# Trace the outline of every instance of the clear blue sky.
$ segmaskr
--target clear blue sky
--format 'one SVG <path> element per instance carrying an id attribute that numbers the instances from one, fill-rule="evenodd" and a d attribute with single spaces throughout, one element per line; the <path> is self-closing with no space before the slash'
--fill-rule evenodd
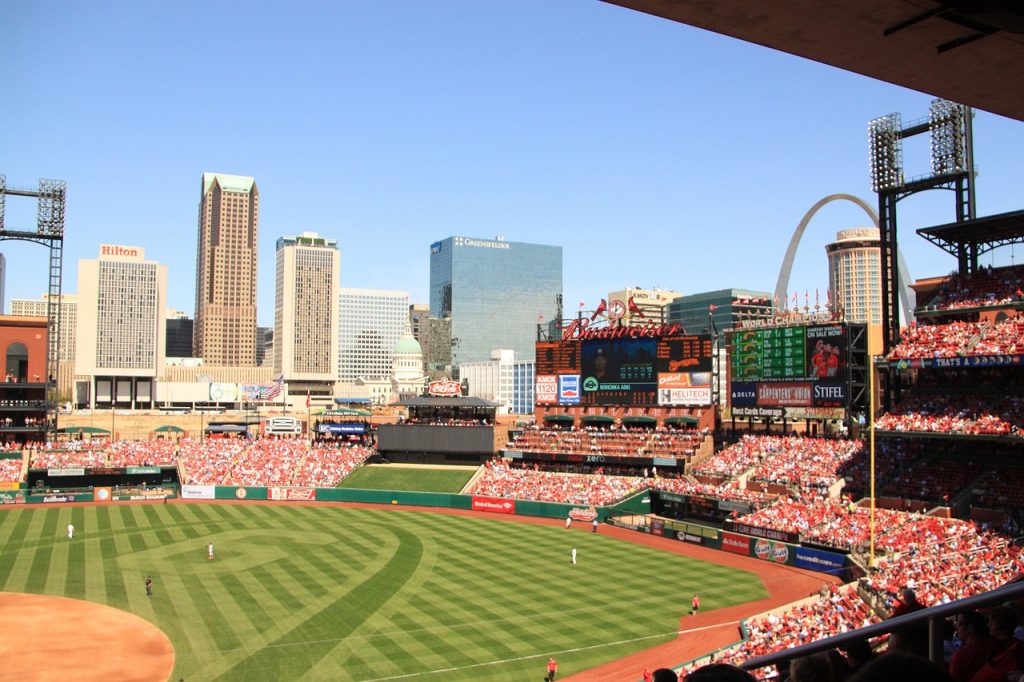
<path id="1" fill-rule="evenodd" d="M 867 124 L 878 116 L 900 111 L 905 122 L 927 116 L 930 96 L 594 0 L 418 0 L 319 2 L 72 2 L 5 0 L 0 11 L 0 61 L 3 65 L 0 166 L 10 185 L 35 186 L 41 176 L 69 182 L 64 291 L 76 292 L 78 258 L 96 258 L 100 242 L 140 246 L 169 269 L 169 306 L 193 313 L 197 210 L 203 171 L 255 176 L 260 190 L 259 324 L 273 323 L 274 243 L 279 236 L 314 229 L 342 245 L 342 286 L 409 290 L 413 302 L 428 302 L 430 243 L 451 234 L 563 245 L 566 310 L 626 286 L 658 287 L 692 293 L 731 286 L 772 291 L 791 232 L 809 207 L 828 193 L 850 193 L 877 205 L 869 186 Z M 979 216 L 1024 208 L 1019 169 L 1024 155 L 1024 124 L 979 111 L 974 124 Z M 913 234 L 916 228 L 954 221 L 953 193 L 932 192 L 900 202 L 901 243 L 913 278 L 954 270 L 955 260 Z M 853 205 L 832 204 L 817 214 L 799 251 L 790 290 L 825 290 L 828 272 L 823 247 L 840 229 L 865 225 L 867 218 Z M 39 246 L 0 241 L 8 262 L 6 298 L 36 298 L 47 289 L 47 251 Z M 34 201 L 8 198 L 7 229 L 34 229 Z M 926 139 L 904 148 L 908 176 L 928 172 Z M 1012 249 L 1004 247 L 983 262 L 1009 265 Z"/>

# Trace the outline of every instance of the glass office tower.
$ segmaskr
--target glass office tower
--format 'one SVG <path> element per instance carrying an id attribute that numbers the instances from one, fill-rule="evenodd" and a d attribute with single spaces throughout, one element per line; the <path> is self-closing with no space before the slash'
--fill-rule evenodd
<path id="1" fill-rule="evenodd" d="M 451 319 L 452 364 L 456 366 L 463 362 L 479 362 L 489 360 L 493 349 L 513 349 L 518 360 L 534 361 L 538 324 L 547 324 L 562 316 L 562 247 L 506 241 L 500 237 L 490 240 L 465 237 L 451 237 L 431 244 L 430 277 L 430 316 Z"/>

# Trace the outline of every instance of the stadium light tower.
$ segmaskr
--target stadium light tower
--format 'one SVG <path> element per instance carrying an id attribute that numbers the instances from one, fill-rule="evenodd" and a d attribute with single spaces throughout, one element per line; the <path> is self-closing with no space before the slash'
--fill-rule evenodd
<path id="1" fill-rule="evenodd" d="M 952 189 L 956 196 L 956 222 L 964 222 L 975 218 L 973 179 L 974 178 L 971 123 L 972 113 L 969 107 L 940 99 L 932 101 L 928 120 L 903 127 L 900 114 L 896 113 L 874 119 L 869 124 L 870 173 L 872 189 L 878 194 L 880 239 L 883 342 L 883 353 L 888 353 L 899 340 L 899 281 L 896 204 L 899 200 L 925 190 L 938 189 Z M 902 140 L 923 133 L 930 134 L 931 175 L 907 180 L 904 175 Z M 899 388 L 887 386 L 885 408 L 889 408 L 892 391 Z"/>
<path id="2" fill-rule="evenodd" d="M 39 179 L 38 190 L 28 188 L 7 186 L 5 175 L 0 174 L 0 240 L 17 240 L 40 244 L 49 247 L 49 283 L 47 303 L 47 342 L 46 377 L 47 386 L 46 411 L 50 417 L 48 429 L 56 430 L 59 411 L 55 407 L 60 358 L 59 351 L 62 290 L 63 250 L 67 185 L 64 180 Z M 37 202 L 37 222 L 35 231 L 9 229 L 5 224 L 5 205 L 7 195 L 36 198 Z"/>

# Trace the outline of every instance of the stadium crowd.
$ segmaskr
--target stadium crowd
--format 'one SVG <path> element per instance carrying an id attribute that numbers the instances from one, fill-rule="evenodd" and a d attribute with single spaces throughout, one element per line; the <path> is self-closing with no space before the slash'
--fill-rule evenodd
<path id="1" fill-rule="evenodd" d="M 22 459 L 19 458 L 15 459 L 0 459 L 0 483 L 7 483 L 16 482 L 20 480 L 22 468 Z"/>
<path id="2" fill-rule="evenodd" d="M 514 466 L 505 460 L 497 459 L 488 463 L 480 474 L 473 482 L 468 492 L 474 495 L 587 505 L 609 505 L 620 500 L 626 496 L 649 487 L 651 480 L 638 477 L 619 476 L 603 474 L 573 474 L 542 471 L 536 468 Z"/>
<path id="3" fill-rule="evenodd" d="M 506 449 L 534 453 L 582 454 L 627 457 L 645 457 L 668 456 L 681 458 L 691 456 L 707 435 L 707 431 L 667 429 L 663 427 L 655 429 L 634 428 L 612 429 L 589 426 L 578 429 L 541 428 L 534 426 L 519 432 L 512 441 L 506 444 Z"/>
<path id="4" fill-rule="evenodd" d="M 1005 305 L 1024 300 L 1024 266 L 1014 266 L 995 268 L 990 267 L 981 267 L 976 273 L 966 274 L 952 273 L 947 280 L 940 285 L 934 297 L 925 307 L 942 310 L 953 310 L 970 307 L 980 307 Z"/>
<path id="5" fill-rule="evenodd" d="M 328 447 L 314 446 L 304 440 L 292 439 L 260 439 L 252 442 L 236 439 L 209 439 L 201 442 L 185 439 L 180 442 L 178 455 L 181 466 L 183 483 L 205 485 L 333 487 L 341 481 L 372 454 L 372 449 L 357 445 L 345 445 Z"/>
<path id="6" fill-rule="evenodd" d="M 891 360 L 958 357 L 963 356 L 1009 355 L 1024 353 L 1024 319 L 1012 318 L 1003 321 L 982 323 L 976 322 L 956 321 L 938 324 L 924 325 L 914 323 L 903 331 L 900 342 L 888 354 L 887 359 Z"/>
<path id="7" fill-rule="evenodd" d="M 799 436 L 745 435 L 737 442 L 718 452 L 692 469 L 692 474 L 714 476 L 734 476 L 751 470 L 753 480 L 765 483 L 774 483 L 805 491 L 826 489 L 837 481 L 842 466 L 863 452 L 863 444 L 855 440 L 815 438 Z"/>
<path id="8" fill-rule="evenodd" d="M 1017 433 L 1024 422 L 1024 398 L 1015 395 L 994 397 L 926 394 L 909 394 L 896 409 L 880 416 L 875 423 L 876 430 L 904 432 L 909 431 L 932 432 L 972 435 L 1008 435 Z"/>

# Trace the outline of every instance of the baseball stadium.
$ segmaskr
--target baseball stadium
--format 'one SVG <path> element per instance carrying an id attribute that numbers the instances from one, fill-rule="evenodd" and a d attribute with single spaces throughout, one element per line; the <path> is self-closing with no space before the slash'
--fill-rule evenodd
<path id="1" fill-rule="evenodd" d="M 630 296 L 537 325 L 532 415 L 508 415 L 449 376 L 377 409 L 335 395 L 313 407 L 308 389 L 291 390 L 287 382 L 210 382 L 204 399 L 158 405 L 155 394 L 120 405 L 121 382 L 95 382 L 89 410 L 58 402 L 60 317 L 53 305 L 44 317 L 0 316 L 0 612 L 4 675 L 18 680 L 338 680 L 365 682 L 446 680 L 628 682 L 694 679 L 884 680 L 928 670 L 941 680 L 1024 680 L 1024 266 L 983 267 L 979 254 L 1024 240 L 1024 212 L 974 216 L 969 106 L 937 99 L 927 123 L 903 127 L 898 116 L 871 121 L 871 173 L 881 245 L 881 324 L 853 321 L 839 300 L 791 296 L 786 285 L 800 226 L 780 278 L 781 297 L 737 296 L 728 324 L 708 305 L 706 329 L 694 330 Z M 956 212 L 950 224 L 917 228 L 917 236 L 957 257 L 959 270 L 913 282 L 916 303 L 907 311 L 897 246 L 897 200 L 935 188 L 955 193 Z M 787 26 L 692 8 L 702 3 L 657 1 L 616 3 L 801 54 L 800 35 L 830 26 L 806 1 L 779 11 Z M 39 199 L 40 230 L 29 234 L 0 229 L 0 238 L 33 241 L 51 248 L 51 300 L 59 300 L 64 185 L 47 180 L 38 192 L 0 186 L 0 193 Z M 970 102 L 986 78 L 955 64 L 945 71 L 951 88 L 938 87 L 921 75 L 937 71 L 932 57 L 904 51 L 912 86 Z M 903 178 L 899 141 L 926 132 L 947 160 L 926 178 Z M 938 15 L 897 18 L 872 0 L 870 28 L 897 32 Z M 843 66 L 851 48 L 838 38 L 809 57 Z M 943 14 L 984 33 L 962 7 L 936 1 Z M 991 106 L 1020 119 L 1019 101 L 996 95 Z M 866 74 L 887 78 L 882 58 L 862 63 Z M 851 10 L 836 9 L 836 20 L 857 28 Z"/>

